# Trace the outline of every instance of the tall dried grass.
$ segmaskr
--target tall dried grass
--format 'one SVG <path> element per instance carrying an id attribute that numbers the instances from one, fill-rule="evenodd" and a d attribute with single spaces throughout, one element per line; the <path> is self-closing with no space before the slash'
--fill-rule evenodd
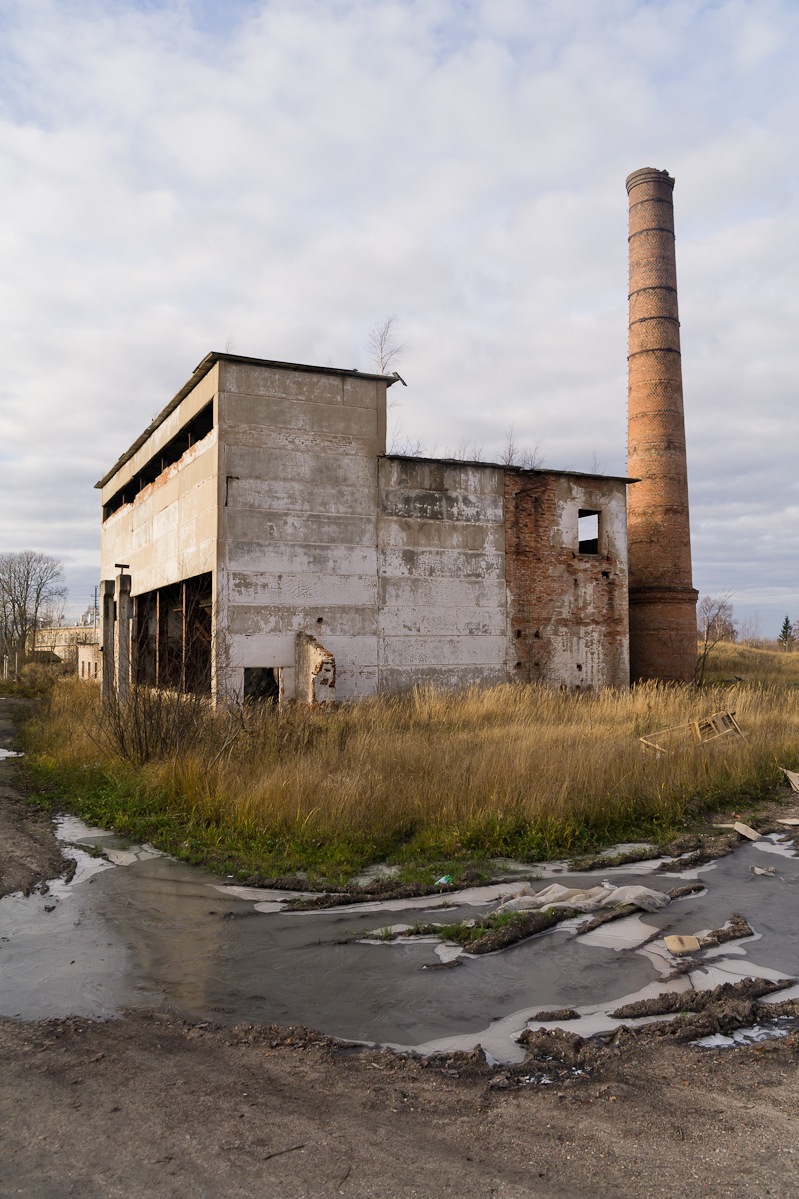
<path id="1" fill-rule="evenodd" d="M 289 869 L 323 858 L 326 870 L 356 868 L 381 857 L 463 858 L 506 854 L 540 858 L 636 835 L 668 835 L 696 808 L 748 794 L 754 796 L 778 781 L 778 765 L 799 765 L 799 709 L 795 694 L 782 688 L 741 684 L 713 694 L 647 684 L 630 690 L 571 695 L 536 686 L 505 686 L 448 694 L 424 689 L 323 709 L 260 707 L 241 713 L 192 708 L 191 721 L 174 721 L 181 738 L 138 763 L 126 759 L 123 740 L 110 729 L 94 686 L 67 681 L 56 686 L 46 712 L 28 735 L 39 763 L 69 775 L 91 767 L 122 794 L 155 797 L 166 815 L 230 838 L 252 838 Z M 662 757 L 641 747 L 639 736 L 693 720 L 717 708 L 734 710 L 746 736 L 699 747 L 687 736 L 671 739 L 672 752 Z"/>
<path id="2" fill-rule="evenodd" d="M 729 683 L 737 678 L 743 681 L 767 680 L 771 683 L 799 686 L 799 652 L 781 650 L 775 642 L 770 645 L 753 646 L 730 642 L 719 642 L 712 649 L 708 657 L 705 678 L 708 684 Z"/>

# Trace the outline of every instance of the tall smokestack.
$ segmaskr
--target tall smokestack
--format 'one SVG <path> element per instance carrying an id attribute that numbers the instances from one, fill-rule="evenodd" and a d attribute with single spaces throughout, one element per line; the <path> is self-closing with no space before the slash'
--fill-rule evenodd
<path id="1" fill-rule="evenodd" d="M 629 203 L 630 294 L 629 299 L 628 474 L 640 480 L 629 489 L 628 522 L 631 679 L 694 680 L 697 648 L 696 617 L 697 594 L 692 585 L 689 515 L 673 217 L 673 179 L 664 171 L 644 167 L 630 174 L 626 181 Z"/>

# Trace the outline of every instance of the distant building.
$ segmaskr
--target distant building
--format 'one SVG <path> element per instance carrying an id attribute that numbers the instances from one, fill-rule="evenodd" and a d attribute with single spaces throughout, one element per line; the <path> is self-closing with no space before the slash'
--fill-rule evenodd
<path id="1" fill-rule="evenodd" d="M 29 636 L 27 653 L 33 658 L 41 662 L 62 662 L 74 669 L 77 669 L 79 646 L 99 645 L 99 632 L 97 628 L 82 623 L 74 626 L 39 627 Z"/>

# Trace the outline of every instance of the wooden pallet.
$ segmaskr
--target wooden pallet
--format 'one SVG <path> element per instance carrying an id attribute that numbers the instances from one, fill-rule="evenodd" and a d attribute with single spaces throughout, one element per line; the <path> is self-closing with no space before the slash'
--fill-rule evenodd
<path id="1" fill-rule="evenodd" d="M 744 735 L 735 719 L 735 713 L 727 711 L 714 713 L 706 717 L 677 726 L 658 731 L 639 738 L 641 744 L 663 755 L 671 750 L 660 742 L 679 735 L 691 736 L 696 743 L 706 744 L 730 735 L 743 738 Z"/>

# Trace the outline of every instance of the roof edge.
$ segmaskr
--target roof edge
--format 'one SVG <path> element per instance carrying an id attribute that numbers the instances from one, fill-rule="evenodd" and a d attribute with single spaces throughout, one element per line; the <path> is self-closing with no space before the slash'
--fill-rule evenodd
<path id="1" fill-rule="evenodd" d="M 388 387 L 399 380 L 397 373 L 390 375 L 362 372 L 356 369 L 341 369 L 257 358 L 224 352 L 211 351 L 207 354 L 195 368 L 189 379 L 106 474 L 94 485 L 96 489 L 102 489 L 145 443 L 190 392 L 219 361 L 250 365 L 263 366 L 316 374 L 353 377 L 385 382 Z"/>
<path id="2" fill-rule="evenodd" d="M 389 453 L 379 457 L 401 461 L 434 463 L 454 466 L 481 467 L 498 469 L 526 476 L 551 475 L 604 480 L 632 484 L 639 482 L 639 478 L 612 475 L 595 472 L 589 472 L 551 468 L 525 468 L 511 464 L 481 460 L 468 460 L 456 458 L 443 458 Z"/>

